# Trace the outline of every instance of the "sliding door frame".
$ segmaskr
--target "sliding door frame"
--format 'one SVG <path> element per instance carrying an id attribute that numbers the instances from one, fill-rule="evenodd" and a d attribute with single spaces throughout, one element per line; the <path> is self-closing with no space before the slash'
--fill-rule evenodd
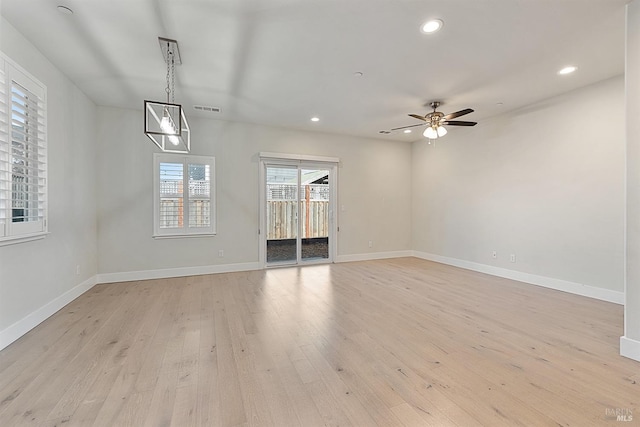
<path id="1" fill-rule="evenodd" d="M 259 165 L 260 169 L 259 176 L 260 183 L 259 202 L 259 256 L 260 264 L 266 268 L 288 266 L 333 263 L 337 254 L 337 241 L 338 231 L 337 205 L 338 171 L 339 159 L 332 157 L 309 156 L 278 153 L 260 153 Z M 300 194 L 297 196 L 298 209 L 296 259 L 293 263 L 267 264 L 266 250 L 267 242 L 266 219 L 266 168 L 272 166 L 296 167 L 298 172 L 298 194 L 300 185 L 300 171 L 304 168 L 329 170 L 329 186 L 330 190 L 329 213 L 328 259 L 316 259 L 304 261 L 301 257 L 301 239 L 300 232 L 301 228 L 300 221 Z"/>

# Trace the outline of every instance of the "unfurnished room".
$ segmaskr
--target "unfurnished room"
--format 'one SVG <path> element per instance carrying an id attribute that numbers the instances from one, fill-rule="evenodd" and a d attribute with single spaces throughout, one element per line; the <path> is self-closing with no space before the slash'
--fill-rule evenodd
<path id="1" fill-rule="evenodd" d="M 640 0 L 0 0 L 0 426 L 210 427 L 271 426 L 593 426 L 640 425 Z"/>

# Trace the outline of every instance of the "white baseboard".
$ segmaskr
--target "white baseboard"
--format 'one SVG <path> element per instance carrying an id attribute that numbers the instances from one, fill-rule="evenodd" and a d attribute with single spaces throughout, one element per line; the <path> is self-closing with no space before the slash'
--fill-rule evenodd
<path id="1" fill-rule="evenodd" d="M 409 250 L 405 251 L 376 252 L 370 253 L 359 254 L 345 255 L 340 255 L 336 257 L 335 262 L 338 263 L 373 260 L 406 257 L 413 257 L 413 251 Z"/>
<path id="2" fill-rule="evenodd" d="M 620 337 L 620 355 L 640 362 L 640 341 L 631 339 L 624 336 Z"/>
<path id="3" fill-rule="evenodd" d="M 252 263 L 241 263 L 217 265 L 186 267 L 125 272 L 97 274 L 97 284 L 143 280 L 167 278 L 190 276 L 220 273 L 258 270 L 262 269 L 262 265 L 256 261 Z"/>
<path id="4" fill-rule="evenodd" d="M 516 271 L 484 264 L 417 251 L 413 251 L 413 256 L 423 259 L 441 263 L 496 276 L 518 281 L 588 297 L 618 304 L 624 305 L 624 292 L 610 290 L 554 278 Z"/>
<path id="5" fill-rule="evenodd" d="M 0 332 L 0 350 L 2 350 L 61 309 L 66 305 L 90 289 L 97 284 L 96 276 L 91 277 L 38 309 Z"/>

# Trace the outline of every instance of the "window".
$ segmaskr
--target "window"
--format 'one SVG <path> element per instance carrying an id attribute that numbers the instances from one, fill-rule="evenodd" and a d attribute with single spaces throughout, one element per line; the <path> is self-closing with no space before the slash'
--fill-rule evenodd
<path id="1" fill-rule="evenodd" d="M 211 157 L 162 154 L 154 154 L 154 237 L 171 237 L 197 235 L 215 235 L 215 197 L 214 192 L 215 158 Z"/>
<path id="2" fill-rule="evenodd" d="M 47 158 L 46 135 L 46 87 L 39 82 L 6 57 L 0 53 L 0 244 L 11 243 L 43 237 L 47 231 Z"/>

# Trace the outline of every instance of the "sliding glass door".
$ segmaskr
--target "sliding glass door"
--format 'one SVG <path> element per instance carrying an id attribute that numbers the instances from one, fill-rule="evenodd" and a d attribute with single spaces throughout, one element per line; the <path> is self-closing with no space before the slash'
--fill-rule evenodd
<path id="1" fill-rule="evenodd" d="M 315 165 L 299 162 L 295 165 L 264 163 L 263 194 L 263 220 L 264 238 L 260 240 L 264 250 L 264 259 L 267 266 L 323 262 L 332 262 L 333 226 L 333 195 L 334 167 L 314 166 Z"/>
<path id="2" fill-rule="evenodd" d="M 319 260 L 325 260 L 329 259 L 330 191 L 330 186 L 329 182 L 330 170 L 326 169 L 300 169 L 299 201 L 301 218 L 300 231 L 300 257 L 302 261 Z"/>
<path id="3" fill-rule="evenodd" d="M 296 263 L 298 259 L 298 167 L 267 166 L 266 172 L 266 264 L 285 263 Z"/>

